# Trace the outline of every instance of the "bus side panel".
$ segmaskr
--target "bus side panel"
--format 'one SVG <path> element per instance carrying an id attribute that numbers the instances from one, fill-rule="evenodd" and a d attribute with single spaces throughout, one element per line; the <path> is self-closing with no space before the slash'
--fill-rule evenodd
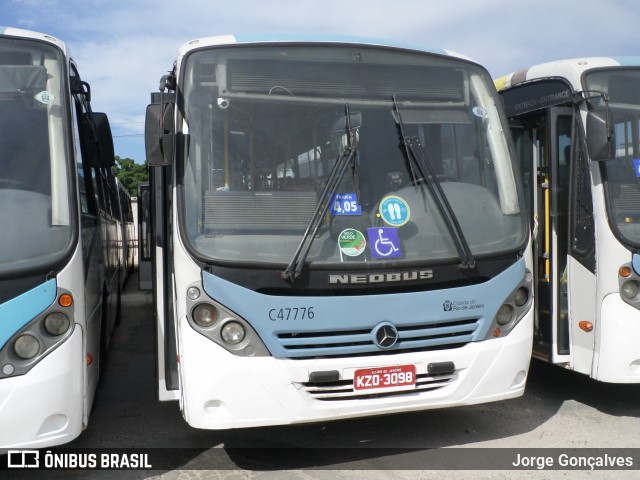
<path id="1" fill-rule="evenodd" d="M 596 310 L 596 284 L 595 275 L 569 255 L 567 264 L 568 272 L 567 279 L 561 279 L 561 294 L 567 294 L 569 298 L 569 308 L 572 368 L 577 371 L 587 375 L 592 375 L 595 341 L 595 331 L 587 332 L 579 327 L 579 323 L 583 321 L 591 322 L 592 326 L 596 324 L 595 314 Z"/>

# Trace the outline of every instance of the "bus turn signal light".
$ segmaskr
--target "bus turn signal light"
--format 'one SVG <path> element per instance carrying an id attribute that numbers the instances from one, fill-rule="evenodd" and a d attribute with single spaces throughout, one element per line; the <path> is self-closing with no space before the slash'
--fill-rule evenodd
<path id="1" fill-rule="evenodd" d="M 579 326 L 583 331 L 587 332 L 591 332 L 593 329 L 593 325 L 591 322 L 587 321 L 581 321 L 579 322 Z"/>
<path id="2" fill-rule="evenodd" d="M 70 307 L 73 303 L 73 298 L 71 294 L 62 294 L 59 298 L 59 305 L 63 307 Z"/>
<path id="3" fill-rule="evenodd" d="M 628 266 L 621 266 L 619 270 L 619 275 L 624 278 L 626 278 L 630 277 L 632 272 L 630 267 Z"/>

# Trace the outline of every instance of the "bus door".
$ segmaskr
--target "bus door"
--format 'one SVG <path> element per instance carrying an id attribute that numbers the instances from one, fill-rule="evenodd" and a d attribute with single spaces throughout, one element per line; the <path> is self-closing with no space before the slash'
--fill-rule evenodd
<path id="1" fill-rule="evenodd" d="M 567 279 L 569 175 L 573 118 L 572 108 L 552 107 L 529 114 L 511 127 L 522 171 L 525 176 L 525 186 L 531 223 L 534 256 L 535 296 L 536 313 L 534 327 L 534 356 L 555 363 L 569 362 L 570 347 Z"/>
<path id="2" fill-rule="evenodd" d="M 173 270 L 171 197 L 172 193 L 171 167 L 152 167 L 150 171 L 149 179 L 151 196 L 152 222 L 152 250 L 154 310 L 154 316 L 156 332 L 156 375 L 158 383 L 158 400 L 177 400 L 179 387 L 177 357 L 176 330 L 174 321 Z"/>

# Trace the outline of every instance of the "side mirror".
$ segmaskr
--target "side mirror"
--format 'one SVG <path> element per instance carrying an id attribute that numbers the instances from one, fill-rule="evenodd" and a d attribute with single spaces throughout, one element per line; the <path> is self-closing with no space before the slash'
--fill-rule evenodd
<path id="1" fill-rule="evenodd" d="M 84 127 L 86 134 L 86 150 L 91 160 L 93 168 L 109 168 L 115 165 L 115 157 L 113 139 L 108 118 L 105 113 L 91 112 L 93 113 L 86 113 L 84 119 L 85 124 Z"/>
<path id="2" fill-rule="evenodd" d="M 587 117 L 586 125 L 587 147 L 590 158 L 594 161 L 602 161 L 615 158 L 615 135 L 611 125 L 611 112 L 606 108 L 605 110 L 596 110 L 588 112 Z"/>
<path id="3" fill-rule="evenodd" d="M 175 138 L 174 119 L 174 111 L 175 107 L 173 103 L 166 103 L 163 105 L 159 103 L 153 103 L 147 106 L 145 124 L 145 145 L 147 160 L 149 166 L 164 166 L 172 164 L 173 158 Z"/>

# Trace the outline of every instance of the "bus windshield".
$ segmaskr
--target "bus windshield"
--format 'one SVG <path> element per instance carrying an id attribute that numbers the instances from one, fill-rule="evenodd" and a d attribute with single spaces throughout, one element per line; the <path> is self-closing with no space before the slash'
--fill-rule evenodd
<path id="1" fill-rule="evenodd" d="M 63 80 L 64 63 L 62 52 L 53 47 L 37 41 L 3 38 L 0 42 L 0 224 L 3 230 L 0 246 L 0 274 L 52 265 L 64 255 L 70 244 L 72 235 L 67 166 L 65 160 L 65 147 L 61 139 L 65 138 L 63 119 L 66 114 L 61 103 L 64 97 Z"/>
<path id="2" fill-rule="evenodd" d="M 606 199 L 611 225 L 627 243 L 636 247 L 640 246 L 640 89 L 640 68 L 625 67 L 624 69 L 610 69 L 587 72 L 584 79 L 585 89 L 605 92 L 609 97 L 609 106 L 613 116 L 616 145 L 616 155 L 614 159 L 602 162 L 606 191 Z"/>
<path id="3" fill-rule="evenodd" d="M 178 128 L 184 141 L 178 143 L 177 156 L 181 176 L 181 223 L 190 251 L 205 262 L 222 262 L 288 264 L 316 212 L 320 215 L 305 261 L 311 266 L 349 262 L 460 262 L 460 257 L 447 220 L 420 162 L 427 160 L 474 257 L 501 254 L 523 247 L 527 227 L 513 161 L 504 132 L 508 132 L 487 72 L 471 62 L 431 54 L 361 46 L 292 46 L 274 44 L 267 46 L 238 46 L 197 50 L 186 57 L 180 74 L 182 90 L 178 96 L 182 121 Z M 410 140 L 420 153 L 418 160 L 410 158 L 406 142 Z M 333 168 L 337 161 L 346 163 L 344 168 Z"/>

